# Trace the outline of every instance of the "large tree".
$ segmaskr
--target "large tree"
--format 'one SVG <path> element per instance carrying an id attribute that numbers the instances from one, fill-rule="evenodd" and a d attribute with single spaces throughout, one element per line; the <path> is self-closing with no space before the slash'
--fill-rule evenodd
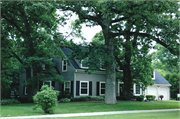
<path id="1" fill-rule="evenodd" d="M 57 72 L 54 68 L 54 64 L 51 59 L 51 58 L 63 56 L 59 48 L 61 38 L 59 37 L 57 32 L 58 24 L 63 23 L 62 20 L 65 20 L 61 17 L 58 17 L 56 13 L 56 2 L 39 2 L 17 1 L 9 1 L 5 2 L 3 1 L 1 5 L 1 9 L 2 13 L 1 18 L 1 26 L 2 32 L 1 36 L 2 46 L 4 48 L 2 57 L 3 61 L 6 57 L 12 57 L 16 59 L 21 65 L 21 69 L 26 69 L 26 79 L 27 79 L 26 83 L 28 87 L 28 99 L 32 101 L 32 97 L 38 89 L 38 82 L 51 80 L 53 81 L 58 80 L 59 82 L 62 78 Z M 45 70 L 43 70 L 43 65 L 45 65 Z"/>
<path id="2" fill-rule="evenodd" d="M 126 39 L 131 36 L 136 35 L 140 37 L 145 37 L 152 41 L 153 40 L 161 44 L 169 49 L 173 54 L 178 54 L 178 51 L 172 47 L 178 47 L 178 36 L 177 38 L 178 30 L 178 25 L 179 21 L 178 20 L 179 16 L 178 11 L 179 7 L 178 6 L 178 2 L 172 1 L 174 2 L 168 1 L 153 1 L 155 2 L 147 1 L 133 1 L 129 2 L 125 1 L 93 1 L 95 2 L 89 1 L 80 1 L 76 2 L 64 1 L 59 3 L 59 9 L 66 11 L 72 11 L 78 15 L 81 22 L 79 23 L 86 23 L 87 26 L 100 25 L 102 29 L 103 34 L 105 41 L 104 49 L 106 50 L 110 59 L 106 58 L 106 83 L 105 104 L 116 104 L 115 83 L 115 73 L 114 50 L 114 42 L 115 44 L 114 38 L 119 37 L 117 36 L 124 35 Z M 124 25 L 128 19 L 129 21 L 125 29 Z M 133 26 L 134 28 L 128 29 Z M 140 29 L 137 29 L 137 25 L 138 27 Z"/>

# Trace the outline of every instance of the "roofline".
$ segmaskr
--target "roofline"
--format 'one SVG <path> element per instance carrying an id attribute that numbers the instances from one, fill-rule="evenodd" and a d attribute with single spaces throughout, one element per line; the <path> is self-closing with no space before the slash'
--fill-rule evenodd
<path id="1" fill-rule="evenodd" d="M 106 72 L 104 71 L 96 71 L 92 72 L 92 74 L 106 74 Z M 75 72 L 85 73 L 86 70 L 78 69 L 76 69 Z"/>
<path id="2" fill-rule="evenodd" d="M 173 86 L 170 84 L 153 84 L 156 85 L 162 85 L 169 86 Z"/>

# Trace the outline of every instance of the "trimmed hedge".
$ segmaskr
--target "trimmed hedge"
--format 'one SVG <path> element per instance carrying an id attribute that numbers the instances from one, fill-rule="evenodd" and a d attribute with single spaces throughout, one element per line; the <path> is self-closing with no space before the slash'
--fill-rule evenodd
<path id="1" fill-rule="evenodd" d="M 139 95 L 141 96 L 136 96 L 136 101 L 143 101 L 144 99 L 144 95 Z"/>
<path id="2" fill-rule="evenodd" d="M 20 103 L 18 100 L 13 98 L 14 99 L 5 99 L 1 100 L 1 105 L 5 105 L 18 104 Z"/>
<path id="3" fill-rule="evenodd" d="M 67 103 L 71 101 L 72 100 L 67 98 L 64 98 L 60 99 L 60 102 L 65 103 Z"/>
<path id="4" fill-rule="evenodd" d="M 146 95 L 146 99 L 150 101 L 154 100 L 156 96 L 154 95 Z"/>
<path id="5" fill-rule="evenodd" d="M 116 99 L 119 100 L 126 100 L 129 99 L 125 96 L 117 96 Z"/>
<path id="6" fill-rule="evenodd" d="M 104 97 L 99 96 L 95 97 L 90 97 L 86 96 L 88 97 L 79 97 L 71 98 L 72 103 L 73 102 L 80 101 L 97 101 L 104 100 Z"/>

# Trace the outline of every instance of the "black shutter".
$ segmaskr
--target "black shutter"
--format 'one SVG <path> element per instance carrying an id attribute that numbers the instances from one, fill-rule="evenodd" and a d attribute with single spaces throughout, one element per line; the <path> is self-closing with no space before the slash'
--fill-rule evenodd
<path id="1" fill-rule="evenodd" d="M 61 91 L 62 93 L 64 90 L 64 83 L 61 83 L 61 88 L 62 86 Z"/>
<path id="2" fill-rule="evenodd" d="M 39 92 L 41 88 L 43 86 L 43 82 L 41 81 L 39 81 Z"/>
<path id="3" fill-rule="evenodd" d="M 99 83 L 98 81 L 96 86 L 97 86 L 96 92 L 97 90 L 97 94 L 95 95 L 99 96 Z"/>
<path id="4" fill-rule="evenodd" d="M 52 85 L 54 88 L 55 90 L 55 81 L 52 81 Z"/>
<path id="5" fill-rule="evenodd" d="M 89 95 L 92 96 L 92 81 L 90 81 L 89 84 Z"/>
<path id="6" fill-rule="evenodd" d="M 79 96 L 80 82 L 80 81 L 76 81 L 76 96 Z"/>
<path id="7" fill-rule="evenodd" d="M 74 84 L 72 80 L 71 82 L 71 92 L 70 90 L 72 97 L 73 95 L 73 91 L 74 89 L 73 88 Z"/>

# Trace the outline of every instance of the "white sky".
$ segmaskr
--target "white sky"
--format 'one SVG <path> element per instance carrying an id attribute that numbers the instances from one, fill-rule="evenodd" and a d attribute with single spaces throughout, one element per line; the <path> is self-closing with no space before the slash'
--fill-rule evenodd
<path id="1" fill-rule="evenodd" d="M 91 41 L 95 34 L 101 31 L 102 30 L 100 26 L 88 27 L 84 26 L 86 25 L 84 23 L 82 26 L 82 36 L 86 38 L 86 42 L 91 42 Z M 62 32 L 65 37 L 69 35 L 68 34 L 72 31 L 70 27 L 71 26 L 71 22 L 78 18 L 77 15 L 73 14 L 73 15 L 70 20 L 65 21 L 68 23 L 64 26 L 65 27 L 59 26 L 59 30 L 61 34 Z M 83 41 L 82 42 L 81 38 L 68 37 L 67 40 L 73 39 L 72 40 L 76 43 L 82 43 Z M 64 15 L 63 14 L 62 12 L 58 12 L 58 14 Z M 149 53 L 153 53 L 151 52 L 156 51 L 152 49 Z M 153 45 L 155 45 L 155 43 L 153 40 Z"/>

